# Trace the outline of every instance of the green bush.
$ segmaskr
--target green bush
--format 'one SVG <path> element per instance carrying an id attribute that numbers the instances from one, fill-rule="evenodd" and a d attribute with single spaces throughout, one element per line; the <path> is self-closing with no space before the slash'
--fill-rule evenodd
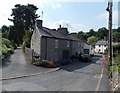
<path id="1" fill-rule="evenodd" d="M 10 40 L 3 38 L 2 39 L 2 45 L 0 49 L 2 53 L 0 55 L 0 60 L 3 60 L 12 53 L 13 53 L 14 48 L 13 44 Z"/>
<path id="2" fill-rule="evenodd" d="M 108 71 L 108 77 L 109 75 L 109 78 L 112 73 L 112 71 L 118 71 L 120 75 L 120 54 L 116 53 L 114 53 L 115 60 L 114 58 L 113 63 L 113 65 L 111 67 L 110 64 L 109 60 L 106 60 L 105 65 Z"/>
<path id="3" fill-rule="evenodd" d="M 114 62 L 114 70 L 118 70 L 119 74 L 120 72 L 120 55 L 119 53 L 116 57 L 115 61 Z"/>
<path id="4" fill-rule="evenodd" d="M 43 61 L 38 61 L 33 63 L 34 65 L 47 67 L 49 63 L 49 61 L 45 60 L 41 60 Z"/>
<path id="5" fill-rule="evenodd" d="M 24 36 L 23 39 L 22 48 L 25 53 L 25 47 L 31 48 L 30 47 L 30 42 L 32 34 L 32 31 L 26 31 Z"/>
<path id="6" fill-rule="evenodd" d="M 115 45 L 114 44 L 113 49 L 114 54 L 116 51 L 116 53 L 120 53 L 120 45 Z"/>

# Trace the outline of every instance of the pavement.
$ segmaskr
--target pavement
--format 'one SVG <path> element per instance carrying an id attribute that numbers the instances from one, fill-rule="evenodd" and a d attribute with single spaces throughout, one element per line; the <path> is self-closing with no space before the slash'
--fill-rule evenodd
<path id="1" fill-rule="evenodd" d="M 106 91 L 106 92 L 111 90 L 108 80 L 105 73 L 106 72 L 101 64 L 101 63 L 103 59 L 101 55 L 94 56 L 91 63 L 79 62 L 75 62 L 71 64 L 57 68 L 47 68 L 37 67 L 32 65 L 28 62 L 27 62 L 22 53 L 21 49 L 17 49 L 13 55 L 9 58 L 10 62 L 6 62 L 8 63 L 4 65 L 2 69 L 3 69 L 3 77 L 1 78 L 6 78 L 20 76 L 25 76 L 25 77 L 9 79 L 4 79 L 2 82 L 2 90 L 5 91 Z M 109 91 L 108 93 L 110 93 Z"/>

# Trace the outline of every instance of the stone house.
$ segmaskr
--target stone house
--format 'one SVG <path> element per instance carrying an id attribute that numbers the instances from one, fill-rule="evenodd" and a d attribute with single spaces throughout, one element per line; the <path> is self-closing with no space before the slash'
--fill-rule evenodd
<path id="1" fill-rule="evenodd" d="M 51 58 L 55 60 L 59 60 L 63 58 L 63 50 L 68 50 L 69 52 L 69 56 L 75 55 L 80 53 L 80 52 L 84 53 L 83 52 L 84 43 L 73 34 L 69 34 L 68 29 L 60 26 L 57 30 L 55 29 L 50 29 L 42 26 L 42 22 L 44 21 L 41 20 L 37 20 L 35 25 L 35 29 L 32 35 L 31 42 L 31 49 L 35 50 L 33 51 L 40 55 L 40 60 L 51 60 Z"/>

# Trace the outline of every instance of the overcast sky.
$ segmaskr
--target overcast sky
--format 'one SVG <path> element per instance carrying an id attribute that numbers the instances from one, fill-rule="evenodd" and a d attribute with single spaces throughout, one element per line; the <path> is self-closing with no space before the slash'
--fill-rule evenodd
<path id="1" fill-rule="evenodd" d="M 108 27 L 108 19 L 107 21 L 108 15 L 106 10 L 105 10 L 107 7 L 107 0 L 67 0 L 63 2 L 62 0 L 13 0 L 7 1 L 9 0 L 2 0 L 0 4 L 0 27 L 4 25 L 8 25 L 6 26 L 12 25 L 12 22 L 11 22 L 7 19 L 12 17 L 10 15 L 12 11 L 11 9 L 15 7 L 13 6 L 16 4 L 22 4 L 26 5 L 29 4 L 33 4 L 39 8 L 36 13 L 42 17 L 38 18 L 43 20 L 43 26 L 50 28 L 58 28 L 60 24 L 65 27 L 68 27 L 69 31 L 72 32 L 84 31 L 88 31 L 91 29 L 92 29 L 96 30 L 101 27 Z M 116 1 L 113 5 L 113 28 L 117 28 L 118 26 L 118 4 L 117 0 L 113 0 Z M 42 13 L 43 10 L 43 16 L 41 15 Z"/>

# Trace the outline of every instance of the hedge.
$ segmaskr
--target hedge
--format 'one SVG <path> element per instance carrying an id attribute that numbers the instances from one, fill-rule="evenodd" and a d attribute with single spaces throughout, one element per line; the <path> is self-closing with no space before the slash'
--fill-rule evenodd
<path id="1" fill-rule="evenodd" d="M 13 53 L 13 51 L 16 47 L 16 45 L 9 40 L 5 38 L 2 38 L 2 46 L 0 47 L 0 51 L 3 53 L 0 53 L 0 60 L 1 62 L 8 56 L 12 53 Z"/>

